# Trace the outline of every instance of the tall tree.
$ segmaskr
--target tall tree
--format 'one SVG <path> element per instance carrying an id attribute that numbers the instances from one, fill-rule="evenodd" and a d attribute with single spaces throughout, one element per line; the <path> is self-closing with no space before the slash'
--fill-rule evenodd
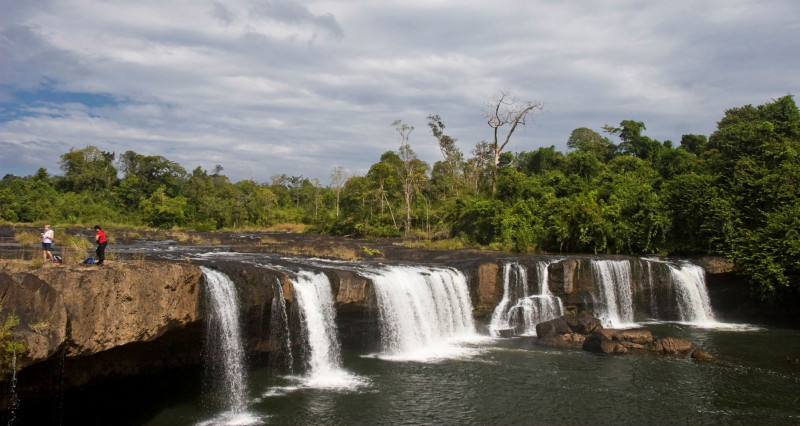
<path id="1" fill-rule="evenodd" d="M 340 193 L 348 177 L 346 171 L 341 166 L 335 165 L 331 167 L 331 184 L 334 190 L 336 197 L 336 201 L 335 216 L 338 217 L 339 215 Z"/>
<path id="2" fill-rule="evenodd" d="M 543 107 L 543 103 L 525 102 L 518 101 L 509 91 L 500 91 L 487 105 L 484 111 L 484 115 L 489 125 L 493 130 L 493 141 L 491 144 L 494 154 L 494 169 L 492 187 L 492 193 L 496 192 L 497 176 L 497 171 L 500 160 L 500 154 L 509 142 L 511 137 L 518 125 L 525 125 L 527 116 L 536 110 L 542 111 Z M 508 126 L 508 132 L 501 143 L 499 139 L 499 131 L 502 126 Z"/>
<path id="3" fill-rule="evenodd" d="M 440 150 L 444 158 L 442 165 L 444 169 L 444 173 L 447 177 L 447 184 L 443 196 L 446 196 L 455 192 L 455 187 L 462 181 L 461 177 L 462 171 L 463 155 L 455 144 L 457 140 L 452 138 L 444 133 L 445 126 L 439 115 L 428 115 L 428 125 L 431 130 L 433 135 L 438 141 Z"/>
<path id="4" fill-rule="evenodd" d="M 104 152 L 94 146 L 89 146 L 78 150 L 71 148 L 69 152 L 61 155 L 60 168 L 65 171 L 64 181 L 70 190 L 77 192 L 87 190 L 96 192 L 102 189 L 109 189 L 117 180 L 117 171 L 113 164 L 115 156 L 114 152 Z"/>
<path id="5" fill-rule="evenodd" d="M 412 198 L 416 190 L 416 185 L 424 176 L 425 169 L 424 164 L 418 159 L 416 154 L 409 145 L 409 135 L 414 129 L 414 127 L 396 119 L 392 124 L 400 136 L 401 142 L 398 152 L 401 162 L 401 167 L 398 171 L 400 176 L 401 186 L 406 207 L 406 219 L 404 232 L 407 236 L 411 228 L 411 208 Z"/>

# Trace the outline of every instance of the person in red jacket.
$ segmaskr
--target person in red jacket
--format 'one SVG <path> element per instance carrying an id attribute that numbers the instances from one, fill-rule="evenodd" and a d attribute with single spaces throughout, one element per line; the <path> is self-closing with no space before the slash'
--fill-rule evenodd
<path id="1" fill-rule="evenodd" d="M 95 239 L 98 245 L 96 249 L 97 260 L 96 265 L 102 265 L 105 257 L 104 253 L 107 245 L 107 240 L 106 235 L 99 225 L 95 225 L 94 228 L 97 232 Z"/>

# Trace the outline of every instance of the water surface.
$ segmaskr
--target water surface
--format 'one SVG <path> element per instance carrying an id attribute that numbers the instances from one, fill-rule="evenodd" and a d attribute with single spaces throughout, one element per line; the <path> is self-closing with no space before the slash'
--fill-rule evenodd
<path id="1" fill-rule="evenodd" d="M 534 338 L 492 339 L 469 345 L 460 357 L 428 362 L 394 361 L 343 350 L 342 367 L 360 379 L 354 386 L 333 388 L 307 386 L 297 377 L 266 368 L 254 370 L 249 377 L 250 396 L 246 416 L 230 420 L 230 424 L 631 424 L 799 424 L 800 420 L 800 335 L 796 330 L 760 329 L 751 327 L 699 328 L 686 324 L 646 324 L 657 335 L 687 337 L 697 346 L 718 356 L 715 362 L 695 362 L 688 358 L 645 355 L 602 356 L 579 351 L 563 351 L 539 347 L 532 344 Z M 215 416 L 204 408 L 199 392 L 193 400 L 168 406 L 145 423 L 149 425 L 186 425 L 202 423 Z"/>

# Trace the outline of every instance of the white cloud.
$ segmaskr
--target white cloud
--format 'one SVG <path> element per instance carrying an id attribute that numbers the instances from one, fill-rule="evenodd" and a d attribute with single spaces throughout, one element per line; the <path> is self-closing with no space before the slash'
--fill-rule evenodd
<path id="1" fill-rule="evenodd" d="M 515 136 L 511 150 L 530 150 L 555 144 L 560 150 L 573 128 L 585 126 L 594 128 L 628 119 L 644 120 L 652 138 L 679 140 L 682 133 L 710 133 L 725 109 L 749 103 L 758 104 L 800 89 L 796 15 L 800 5 L 793 1 L 677 2 L 608 1 L 580 2 L 510 1 L 497 5 L 476 1 L 416 1 L 356 2 L 332 0 L 139 1 L 66 0 L 55 2 L 13 2 L 0 20 L 0 66 L 0 173 L 32 174 L 40 165 L 56 172 L 58 155 L 90 143 L 108 151 L 163 155 L 189 169 L 222 164 L 232 180 L 255 177 L 264 180 L 276 173 L 317 177 L 327 183 L 330 165 L 363 171 L 399 143 L 390 123 L 398 118 L 417 127 L 410 142 L 423 159 L 432 163 L 439 158 L 438 147 L 426 128 L 426 115 L 439 114 L 464 153 L 491 134 L 480 116 L 483 103 L 499 89 L 512 89 L 521 98 L 545 102 L 545 112 Z M 116 101 L 104 104 L 64 104 L 44 96 L 15 98 L 15 93 L 37 89 L 102 95 Z"/>

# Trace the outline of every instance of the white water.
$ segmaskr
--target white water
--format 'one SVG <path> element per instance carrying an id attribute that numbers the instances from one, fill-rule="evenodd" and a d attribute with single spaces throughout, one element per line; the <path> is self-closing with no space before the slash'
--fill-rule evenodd
<path id="1" fill-rule="evenodd" d="M 539 323 L 550 320 L 563 315 L 563 305 L 561 299 L 551 294 L 548 286 L 549 276 L 548 268 L 552 261 L 539 261 L 537 265 L 539 294 L 529 295 L 527 269 L 523 266 L 516 263 L 504 263 L 504 292 L 502 300 L 494 310 L 489 327 L 490 332 L 494 337 L 498 337 L 502 329 L 521 329 L 521 335 L 536 335 L 535 327 Z"/>
<path id="2" fill-rule="evenodd" d="M 344 388 L 349 389 L 357 387 L 365 383 L 363 379 L 357 377 L 342 369 L 341 364 L 340 345 L 335 320 L 336 313 L 334 307 L 331 284 L 325 274 L 306 271 L 300 271 L 293 280 L 294 292 L 300 311 L 305 335 L 309 349 L 309 355 L 307 360 L 308 370 L 301 380 L 306 387 L 321 388 Z"/>
<path id="3" fill-rule="evenodd" d="M 12 344 L 12 363 L 11 362 L 12 375 L 10 383 L 9 395 L 8 399 L 10 403 L 8 408 L 9 412 L 8 421 L 7 425 L 13 425 L 16 420 L 16 414 L 20 404 L 19 397 L 17 393 L 17 362 L 16 345 Z"/>
<path id="4" fill-rule="evenodd" d="M 634 326 L 634 316 L 631 283 L 631 269 L 629 261 L 605 260 L 594 259 L 591 263 L 595 279 L 595 284 L 599 294 L 595 294 L 594 315 L 601 320 L 602 326 L 610 328 L 624 328 Z"/>
<path id="5" fill-rule="evenodd" d="M 672 265 L 668 265 L 675 289 L 680 319 L 683 322 L 689 323 L 700 326 L 715 326 L 718 324 L 714 317 L 709 298 L 705 281 L 705 275 L 703 267 L 687 263 L 681 265 L 679 268 Z"/>
<path id="6" fill-rule="evenodd" d="M 222 387 L 221 394 L 225 395 L 225 411 L 207 424 L 250 424 L 253 419 L 252 415 L 246 413 L 246 396 L 247 392 L 244 365 L 244 353 L 239 322 L 238 300 L 234 283 L 224 273 L 202 266 L 201 267 L 205 277 L 207 298 L 210 311 L 210 346 L 212 363 L 218 362 L 222 365 L 210 367 L 221 367 L 220 387 Z"/>
<path id="7" fill-rule="evenodd" d="M 455 269 L 415 266 L 387 266 L 380 269 L 361 272 L 372 280 L 377 299 L 383 352 L 377 356 L 384 359 L 399 360 L 427 361 L 464 355 L 470 351 L 459 344 L 479 340 L 472 315 L 472 307 L 465 275 Z"/>

